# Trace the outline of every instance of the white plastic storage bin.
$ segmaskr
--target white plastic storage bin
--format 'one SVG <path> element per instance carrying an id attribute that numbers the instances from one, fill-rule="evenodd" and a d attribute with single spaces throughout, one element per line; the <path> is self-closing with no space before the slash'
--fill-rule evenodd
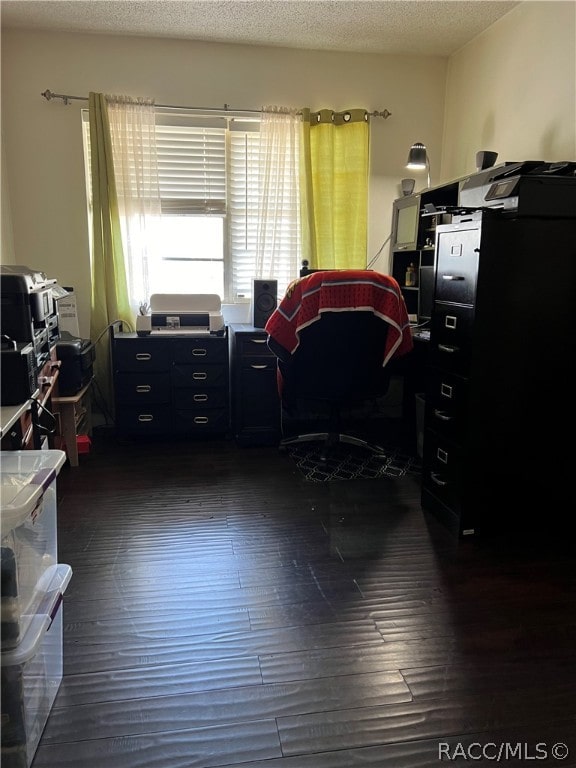
<path id="1" fill-rule="evenodd" d="M 2 613 L 1 636 L 1 649 L 5 650 L 16 647 L 26 632 L 28 624 L 34 615 L 54 576 L 58 561 L 57 552 L 57 511 L 56 478 L 66 458 L 66 454 L 60 450 L 2 452 L 0 462 L 1 605 Z"/>
<path id="2" fill-rule="evenodd" d="M 71 567 L 60 563 L 55 571 L 47 592 L 43 595 L 37 611 L 30 621 L 19 645 L 15 649 L 1 652 L 1 677 L 2 723 L 0 762 L 3 768 L 29 768 L 33 759 L 61 682 L 63 674 L 63 608 L 62 597 L 72 574 Z"/>

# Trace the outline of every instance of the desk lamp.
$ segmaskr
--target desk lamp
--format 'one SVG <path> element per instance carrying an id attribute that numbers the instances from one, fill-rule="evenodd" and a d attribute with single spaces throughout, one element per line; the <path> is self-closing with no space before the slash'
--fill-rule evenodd
<path id="1" fill-rule="evenodd" d="M 430 188 L 430 165 L 426 147 L 420 142 L 416 142 L 410 148 L 406 166 L 408 169 L 419 170 L 427 169 L 427 188 Z"/>

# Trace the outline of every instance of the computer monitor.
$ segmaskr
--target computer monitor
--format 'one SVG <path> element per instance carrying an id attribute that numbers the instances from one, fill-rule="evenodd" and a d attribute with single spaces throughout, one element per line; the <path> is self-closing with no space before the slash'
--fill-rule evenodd
<path id="1" fill-rule="evenodd" d="M 418 325 L 429 325 L 432 317 L 435 287 L 435 266 L 421 266 L 419 270 L 418 315 Z"/>
<path id="2" fill-rule="evenodd" d="M 416 250 L 418 247 L 421 195 L 417 194 L 395 200 L 393 204 L 393 212 L 391 246 L 392 250 Z"/>

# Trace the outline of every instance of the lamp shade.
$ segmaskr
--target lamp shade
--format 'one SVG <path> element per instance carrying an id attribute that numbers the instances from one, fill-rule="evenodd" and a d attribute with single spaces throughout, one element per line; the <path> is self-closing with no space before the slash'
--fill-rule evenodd
<path id="1" fill-rule="evenodd" d="M 410 169 L 423 169 L 427 168 L 427 153 L 425 145 L 419 142 L 415 142 L 410 148 L 406 167 Z"/>

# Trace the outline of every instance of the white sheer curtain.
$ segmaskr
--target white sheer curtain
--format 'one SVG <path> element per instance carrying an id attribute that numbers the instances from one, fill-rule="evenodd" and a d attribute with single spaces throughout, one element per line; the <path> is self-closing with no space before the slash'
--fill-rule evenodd
<path id="1" fill-rule="evenodd" d="M 301 117 L 297 111 L 282 107 L 265 107 L 262 112 L 260 129 L 259 196 L 256 259 L 256 277 L 260 279 L 278 278 L 279 285 L 286 285 L 297 276 L 300 265 L 300 219 L 299 168 Z"/>
<path id="2" fill-rule="evenodd" d="M 131 308 L 136 315 L 141 304 L 148 303 L 150 295 L 150 259 L 154 249 L 154 220 L 161 215 L 161 206 L 158 176 L 154 101 L 150 99 L 106 95 L 112 143 L 114 169 L 121 225 L 128 293 Z"/>

